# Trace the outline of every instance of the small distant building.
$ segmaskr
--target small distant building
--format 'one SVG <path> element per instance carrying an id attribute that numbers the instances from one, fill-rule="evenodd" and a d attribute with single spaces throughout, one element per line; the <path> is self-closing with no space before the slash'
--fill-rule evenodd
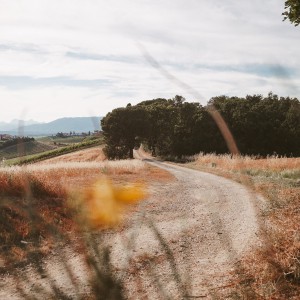
<path id="1" fill-rule="evenodd" d="M 102 131 L 98 130 L 94 130 L 94 133 L 93 131 L 92 136 L 101 136 L 102 135 Z"/>

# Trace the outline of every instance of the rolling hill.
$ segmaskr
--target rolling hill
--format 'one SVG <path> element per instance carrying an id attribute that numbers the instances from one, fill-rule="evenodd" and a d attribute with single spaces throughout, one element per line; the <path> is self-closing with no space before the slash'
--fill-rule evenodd
<path id="1" fill-rule="evenodd" d="M 31 141 L 29 142 L 23 143 L 21 147 L 18 146 L 20 145 L 15 145 L 8 147 L 3 148 L 1 149 L 0 147 L 0 159 L 8 159 L 15 158 L 20 156 L 31 155 L 55 149 L 56 147 L 35 141 Z"/>

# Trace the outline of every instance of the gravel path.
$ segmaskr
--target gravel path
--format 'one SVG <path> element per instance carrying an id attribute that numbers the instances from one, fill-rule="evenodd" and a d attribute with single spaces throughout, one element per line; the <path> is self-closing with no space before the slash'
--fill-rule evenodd
<path id="1" fill-rule="evenodd" d="M 188 292 L 191 297 L 211 298 L 214 290 L 227 285 L 228 272 L 240 268 L 239 258 L 254 245 L 258 243 L 258 224 L 256 216 L 256 210 L 253 205 L 257 202 L 256 196 L 242 185 L 222 177 L 174 165 L 148 160 L 151 165 L 165 169 L 176 177 L 176 181 L 165 185 L 158 185 L 153 188 L 152 197 L 146 204 L 143 217 L 152 221 L 167 242 L 174 254 L 177 265 L 181 275 L 188 284 Z M 135 231 L 135 243 L 141 247 L 137 247 L 135 255 L 158 256 L 164 252 L 150 233 L 145 224 Z M 156 267 L 158 280 L 160 279 L 167 295 L 172 299 L 181 298 L 174 284 L 174 279 L 169 275 L 171 270 L 167 261 L 163 259 Z M 139 275 L 145 282 L 139 292 L 150 299 L 160 299 L 156 294 L 162 292 L 151 288 L 153 281 L 149 275 L 149 270 L 144 271 L 141 267 Z M 137 291 L 130 287 L 132 300 Z M 150 210 L 152 202 L 154 204 Z"/>
<path id="2" fill-rule="evenodd" d="M 105 234 L 106 243 L 110 245 L 112 256 L 112 264 L 116 273 L 125 283 L 128 299 L 182 299 L 183 291 L 187 290 L 189 298 L 212 299 L 213 295 L 223 286 L 228 285 L 228 272 L 240 267 L 239 258 L 254 245 L 259 242 L 257 236 L 259 230 L 256 215 L 256 210 L 253 205 L 256 201 L 255 196 L 247 188 L 233 181 L 214 175 L 151 160 L 146 160 L 149 164 L 166 170 L 175 176 L 176 180 L 166 183 L 158 183 L 150 187 L 150 196 L 148 200 L 140 204 L 136 212 L 132 213 L 121 231 L 116 232 L 110 231 Z M 73 299 L 77 299 L 78 293 L 84 294 L 88 290 L 84 265 L 78 257 L 69 249 L 65 249 L 69 264 L 76 274 L 78 291 L 74 292 L 61 263 L 54 257 L 45 262 L 45 267 L 55 278 L 57 284 Z M 0 286 L 0 299 L 19 299 L 11 289 L 12 285 L 11 279 L 6 277 Z M 34 285 L 46 286 L 45 280 L 36 275 L 29 267 L 26 272 L 32 272 L 32 290 Z M 162 239 L 160 241 L 151 224 L 157 229 Z"/>

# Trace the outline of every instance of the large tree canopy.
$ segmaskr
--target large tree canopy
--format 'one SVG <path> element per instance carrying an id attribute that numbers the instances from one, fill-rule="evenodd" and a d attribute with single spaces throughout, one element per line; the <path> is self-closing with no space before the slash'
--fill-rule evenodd
<path id="1" fill-rule="evenodd" d="M 134 106 L 115 109 L 102 120 L 102 126 L 107 145 L 104 151 L 109 158 L 132 158 L 133 149 L 143 142 L 153 154 L 165 157 L 181 157 L 185 155 L 192 155 L 200 152 L 229 153 L 226 144 L 217 126 L 208 112 L 208 108 L 213 105 L 223 117 L 231 131 L 242 154 L 267 156 L 272 154 L 300 156 L 300 102 L 297 98 L 281 97 L 270 93 L 266 98 L 261 95 L 246 96 L 245 98 L 221 96 L 212 98 L 206 108 L 196 102 L 188 103 L 182 96 L 177 96 L 172 99 L 157 99 L 144 101 Z"/>
<path id="2" fill-rule="evenodd" d="M 297 27 L 300 23 L 300 0 L 288 0 L 286 1 L 285 2 L 285 10 L 282 15 L 284 16 L 284 20 L 288 20 Z"/>
<path id="3" fill-rule="evenodd" d="M 148 135 L 148 116 L 147 112 L 139 107 L 135 106 L 127 105 L 127 108 L 118 108 L 109 113 L 101 120 L 101 124 L 104 135 L 106 142 L 106 146 L 104 149 L 106 156 L 110 159 L 121 159 L 129 157 L 133 159 L 133 151 L 134 147 L 139 146 L 141 139 Z"/>
<path id="4" fill-rule="evenodd" d="M 295 99 L 280 97 L 269 92 L 268 98 L 260 95 L 247 96 L 246 98 L 230 97 L 223 96 L 212 98 L 210 101 L 221 114 L 232 132 L 241 153 L 251 155 L 271 155 L 275 153 L 281 155 L 291 155 L 300 156 L 300 137 L 299 122 L 297 126 L 296 124 L 300 117 L 299 108 L 300 110 L 300 104 L 299 100 Z"/>

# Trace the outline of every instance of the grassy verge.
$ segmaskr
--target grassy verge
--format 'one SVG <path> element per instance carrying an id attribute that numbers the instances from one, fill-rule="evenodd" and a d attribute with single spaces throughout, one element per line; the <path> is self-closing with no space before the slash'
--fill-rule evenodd
<path id="1" fill-rule="evenodd" d="M 19 166 L 0 168 L 0 277 L 1 281 L 0 298 L 5 299 L 17 298 L 22 299 L 99 299 L 99 294 L 101 299 L 127 299 L 125 284 L 120 278 L 121 271 L 115 268 L 110 257 L 110 248 L 105 238 L 107 216 L 112 221 L 124 214 L 125 219 L 130 218 L 130 214 L 136 210 L 134 203 L 138 200 L 142 200 L 141 189 L 156 182 L 173 180 L 173 177 L 167 172 L 147 165 L 139 160 L 87 162 L 66 162 L 34 164 L 23 167 Z M 118 232 L 123 230 L 124 222 L 109 230 L 109 232 Z M 124 251 L 129 251 L 125 244 Z"/>
<path id="2" fill-rule="evenodd" d="M 243 278 L 247 280 L 240 281 L 241 276 L 237 276 L 237 299 L 243 299 L 248 296 L 245 291 L 250 287 L 255 293 L 255 298 L 262 299 L 299 299 L 300 291 L 300 213 L 299 209 L 300 205 L 300 158 L 285 158 L 271 157 L 264 159 L 257 159 L 254 157 L 247 157 L 235 158 L 228 155 L 218 155 L 199 155 L 194 157 L 194 161 L 184 165 L 191 168 L 213 173 L 235 180 L 242 183 L 247 183 L 249 187 L 265 196 L 268 202 L 268 208 L 263 213 L 262 219 L 265 225 L 265 234 L 268 238 L 268 243 L 244 259 L 245 272 Z"/>
<path id="3" fill-rule="evenodd" d="M 86 196 L 86 205 L 90 205 L 90 197 L 96 192 L 92 186 L 100 179 L 109 179 L 114 183 L 122 177 L 126 183 L 135 183 L 137 178 L 147 180 L 148 174 L 153 172 L 143 162 L 135 160 L 129 161 L 77 162 L 36 165 L 30 165 L 25 168 L 19 166 L 0 168 L 0 271 L 4 273 L 8 272 L 12 274 L 13 284 L 13 293 L 18 293 L 18 298 L 27 299 L 37 298 L 54 299 L 71 299 L 63 294 L 62 288 L 43 268 L 43 258 L 54 251 L 58 253 L 65 276 L 71 281 L 73 290 L 77 291 L 78 282 L 74 279 L 78 274 L 73 272 L 67 264 L 69 258 L 62 251 L 63 247 L 72 245 L 73 249 L 84 255 L 80 256 L 80 264 L 89 268 L 86 277 L 92 285 L 85 294 L 77 298 L 84 299 L 98 299 L 98 295 L 104 295 L 104 299 L 116 299 L 105 295 L 115 289 L 115 285 L 118 281 L 108 272 L 109 260 L 105 244 L 96 250 L 93 232 L 86 229 L 85 224 L 77 222 L 74 209 L 70 205 L 73 196 L 81 192 Z M 40 277 L 45 278 L 44 282 L 49 288 L 44 289 L 39 284 L 33 288 L 32 278 L 27 276 L 26 272 L 21 273 L 17 266 L 29 265 Z M 114 192 L 125 191 L 119 186 L 113 185 L 105 185 L 101 188 L 115 188 Z M 94 205 L 91 214 L 98 208 Z M 136 196 L 131 192 L 130 197 Z M 3 299 L 8 299 L 7 294 Z M 120 300 L 123 297 L 115 297 Z M 102 265 L 102 254 L 104 260 Z"/>
<path id="4" fill-rule="evenodd" d="M 10 261 L 14 262 L 23 261 L 36 236 L 43 241 L 43 246 L 51 247 L 53 236 L 53 229 L 63 232 L 67 232 L 77 230 L 67 203 L 69 195 L 76 191 L 83 190 L 92 186 L 97 180 L 107 178 L 111 180 L 114 184 L 121 186 L 138 183 L 145 185 L 149 185 L 154 181 L 170 180 L 171 176 L 167 172 L 147 165 L 141 161 L 137 160 L 126 160 L 122 161 L 84 162 L 64 162 L 35 165 L 30 165 L 25 168 L 18 166 L 7 168 L 0 168 L 0 259 L 2 254 L 11 253 Z"/>
<path id="5" fill-rule="evenodd" d="M 5 161 L 5 166 L 22 165 L 32 163 L 33 163 L 51 158 L 70 153 L 80 150 L 95 146 L 100 145 L 103 143 L 103 138 L 98 138 L 100 139 L 89 140 L 81 143 L 75 144 L 70 145 L 70 146 L 59 148 L 41 153 L 33 155 L 26 156 L 24 157 L 12 159 Z"/>

